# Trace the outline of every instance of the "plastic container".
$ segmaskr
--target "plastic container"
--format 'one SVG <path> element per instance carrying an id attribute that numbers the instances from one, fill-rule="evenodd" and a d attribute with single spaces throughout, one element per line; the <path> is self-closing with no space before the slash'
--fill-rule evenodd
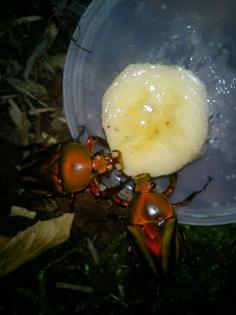
<path id="1" fill-rule="evenodd" d="M 206 85 L 211 114 L 209 118 L 210 132 L 205 152 L 202 157 L 180 171 L 176 190 L 171 200 L 176 201 L 183 200 L 189 193 L 201 189 L 210 175 L 213 179 L 205 191 L 195 197 L 190 205 L 177 209 L 178 218 L 180 223 L 195 225 L 216 225 L 236 222 L 236 67 L 236 22 L 235 18 L 236 4 L 235 0 L 184 0 L 180 1 L 132 0 L 94 0 L 88 8 L 74 33 L 74 37 L 82 47 L 91 50 L 91 54 L 75 45 L 74 40 L 70 45 L 67 56 L 64 75 L 64 103 L 66 116 L 72 136 L 76 138 L 78 134 L 78 126 L 83 125 L 87 126 L 87 133 L 82 141 L 89 135 L 105 136 L 101 127 L 101 100 L 104 93 L 116 75 L 124 69 L 129 63 L 154 63 L 173 64 L 185 67 L 197 74 Z M 163 186 L 163 180 L 156 182 Z"/>

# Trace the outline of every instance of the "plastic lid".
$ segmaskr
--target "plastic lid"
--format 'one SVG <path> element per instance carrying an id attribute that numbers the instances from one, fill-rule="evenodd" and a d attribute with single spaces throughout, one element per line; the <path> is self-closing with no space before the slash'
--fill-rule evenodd
<path id="1" fill-rule="evenodd" d="M 72 136 L 76 138 L 78 134 L 78 127 L 84 124 L 87 128 L 87 133 L 83 140 L 89 135 L 105 136 L 101 127 L 101 102 L 103 94 L 118 73 L 131 63 L 157 63 L 178 65 L 187 68 L 196 73 L 205 84 L 208 92 L 208 100 L 211 113 L 209 119 L 210 129 L 208 142 L 203 156 L 180 171 L 177 186 L 172 198 L 173 202 L 182 200 L 192 192 L 201 189 L 206 182 L 209 176 L 213 178 L 206 190 L 195 197 L 189 205 L 176 210 L 178 217 L 179 223 L 194 225 L 216 225 L 236 222 L 236 70 L 236 25 L 235 20 L 236 2 L 232 0 L 211 0 L 207 1 L 203 0 L 164 1 L 148 0 L 144 1 L 136 0 L 115 0 L 111 1 L 94 0 L 88 8 L 75 31 L 74 37 L 81 47 L 88 49 L 91 53 L 87 52 L 76 45 L 74 40 L 69 46 L 64 73 L 64 103 L 66 115 Z M 166 181 L 162 179 L 155 182 L 163 186 Z"/>

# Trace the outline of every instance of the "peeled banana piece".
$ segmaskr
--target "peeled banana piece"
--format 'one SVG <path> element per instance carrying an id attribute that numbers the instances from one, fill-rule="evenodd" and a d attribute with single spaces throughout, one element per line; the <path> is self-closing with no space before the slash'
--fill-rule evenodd
<path id="1" fill-rule="evenodd" d="M 167 175 L 177 171 L 198 157 L 208 134 L 208 118 L 209 112 L 205 85 L 192 72 L 179 67 L 156 64 L 131 64 L 117 76 L 105 93 L 102 102 L 102 124 L 111 150 L 121 150 L 124 162 L 124 172 L 131 177 L 144 173 L 148 173 L 153 177 Z"/>

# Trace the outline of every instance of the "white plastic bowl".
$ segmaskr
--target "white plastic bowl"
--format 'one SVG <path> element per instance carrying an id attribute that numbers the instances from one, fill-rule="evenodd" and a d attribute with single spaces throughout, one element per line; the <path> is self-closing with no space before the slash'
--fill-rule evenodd
<path id="1" fill-rule="evenodd" d="M 179 179 L 172 201 L 182 200 L 190 193 L 201 188 L 210 176 L 214 179 L 203 193 L 199 194 L 188 206 L 177 209 L 178 218 L 180 223 L 193 225 L 216 225 L 236 222 L 236 45 L 236 22 L 235 18 L 236 4 L 235 0 L 183 0 L 179 1 L 135 0 L 94 0 L 88 8 L 75 31 L 74 37 L 82 47 L 92 51 L 87 53 L 72 42 L 69 46 L 64 73 L 64 103 L 66 116 L 72 136 L 76 138 L 78 134 L 78 127 L 84 124 L 87 128 L 87 133 L 82 141 L 89 135 L 98 135 L 104 137 L 104 133 L 101 127 L 101 100 L 104 93 L 116 75 L 124 69 L 129 63 L 154 63 L 173 64 L 185 67 L 197 74 L 206 85 L 211 113 L 209 120 L 210 128 L 209 137 L 205 152 L 202 158 L 187 166 L 179 172 Z"/>

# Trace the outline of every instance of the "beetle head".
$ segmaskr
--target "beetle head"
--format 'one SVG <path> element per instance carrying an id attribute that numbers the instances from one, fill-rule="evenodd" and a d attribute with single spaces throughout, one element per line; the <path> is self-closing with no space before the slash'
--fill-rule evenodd
<path id="1" fill-rule="evenodd" d="M 155 187 L 154 183 L 152 183 L 150 175 L 147 173 L 139 175 L 138 175 L 134 177 L 135 191 L 136 192 L 143 193 L 147 192 L 151 192 L 154 187 Z"/>
<path id="2" fill-rule="evenodd" d="M 123 162 L 121 152 L 117 150 L 113 150 L 111 154 L 103 154 L 99 153 L 94 156 L 92 160 L 92 167 L 98 174 L 102 174 L 107 172 L 111 170 L 115 167 L 119 171 L 123 169 Z"/>

